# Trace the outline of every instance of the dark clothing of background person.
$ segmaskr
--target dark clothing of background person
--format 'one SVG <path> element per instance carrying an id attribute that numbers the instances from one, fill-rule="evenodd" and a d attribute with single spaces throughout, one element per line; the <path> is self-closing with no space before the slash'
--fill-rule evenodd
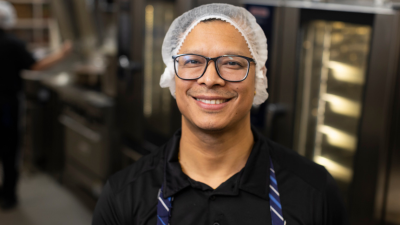
<path id="1" fill-rule="evenodd" d="M 11 204 L 16 201 L 16 185 L 18 178 L 18 170 L 17 166 L 18 156 L 19 131 L 18 127 L 19 121 L 19 107 L 18 94 L 22 89 L 22 80 L 20 76 L 20 72 L 25 69 L 30 69 L 35 64 L 35 60 L 29 52 L 28 52 L 24 43 L 13 36 L 0 29 L 0 144 L 0 162 L 3 168 L 3 182 L 2 191 L 3 202 L 2 207 L 5 203 Z"/>
<path id="2" fill-rule="evenodd" d="M 182 225 L 211 224 L 230 225 L 259 224 L 267 225 L 271 224 L 269 201 L 269 159 L 271 158 L 275 169 L 283 212 L 283 216 L 289 225 L 307 224 L 324 225 L 343 225 L 348 224 L 343 204 L 335 182 L 330 174 L 322 167 L 290 150 L 271 141 L 252 128 L 254 139 L 254 145 L 245 167 L 214 190 L 206 184 L 195 181 L 183 173 L 178 158 L 179 146 L 181 135 L 181 131 L 176 132 L 169 142 L 150 155 L 144 157 L 134 164 L 112 176 L 108 181 L 96 206 L 92 225 L 152 225 L 157 224 L 157 195 L 162 184 L 163 184 L 164 198 L 174 196 L 172 207 L 171 225 Z"/>

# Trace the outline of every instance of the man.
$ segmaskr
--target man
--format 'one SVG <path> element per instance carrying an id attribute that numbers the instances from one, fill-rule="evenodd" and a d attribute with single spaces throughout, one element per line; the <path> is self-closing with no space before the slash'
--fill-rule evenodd
<path id="1" fill-rule="evenodd" d="M 15 22 L 15 11 L 11 4 L 0 0 L 0 78 L 0 138 L 1 142 L 0 155 L 0 161 L 3 171 L 3 178 L 2 187 L 0 188 L 1 208 L 5 210 L 14 208 L 17 204 L 16 187 L 18 176 L 18 155 L 19 131 L 18 127 L 19 123 L 19 104 L 18 95 L 22 88 L 22 80 L 19 73 L 24 69 L 29 70 L 43 70 L 55 64 L 63 59 L 71 49 L 71 42 L 66 42 L 61 50 L 37 62 L 27 50 L 24 43 L 13 36 L 6 33 L 6 29 L 13 26 Z"/>
<path id="2" fill-rule="evenodd" d="M 225 225 L 262 224 L 346 224 L 343 207 L 337 189 L 331 176 L 323 167 L 305 159 L 294 152 L 268 140 L 250 126 L 250 110 L 253 105 L 262 103 L 268 96 L 266 89 L 265 63 L 267 56 L 266 38 L 252 15 L 242 8 L 224 4 L 210 4 L 193 9 L 175 20 L 169 29 L 163 44 L 163 58 L 167 67 L 161 79 L 161 85 L 170 87 L 171 92 L 175 97 L 182 116 L 182 129 L 176 133 L 168 143 L 152 154 L 143 158 L 133 165 L 111 177 L 105 186 L 95 210 L 93 224 L 97 225 L 106 224 L 170 224 L 174 225 L 203 224 Z"/>

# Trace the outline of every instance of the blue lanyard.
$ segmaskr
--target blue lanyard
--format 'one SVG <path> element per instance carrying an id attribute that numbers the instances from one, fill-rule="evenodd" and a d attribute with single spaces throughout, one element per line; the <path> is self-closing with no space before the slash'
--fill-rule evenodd
<path id="1" fill-rule="evenodd" d="M 278 186 L 273 165 L 270 159 L 270 184 L 269 188 L 270 208 L 271 217 L 272 221 L 272 225 L 286 225 L 286 222 L 283 217 L 282 210 L 278 188 Z M 161 187 L 158 193 L 157 216 L 157 225 L 170 225 L 170 221 L 172 208 L 173 197 L 163 198 L 162 191 L 163 193 L 163 188 Z"/>

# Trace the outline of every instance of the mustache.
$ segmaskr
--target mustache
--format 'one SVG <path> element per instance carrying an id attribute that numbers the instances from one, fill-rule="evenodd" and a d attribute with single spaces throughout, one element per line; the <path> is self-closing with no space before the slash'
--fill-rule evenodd
<path id="1" fill-rule="evenodd" d="M 232 98 L 237 96 L 237 93 L 232 91 L 222 89 L 218 88 L 212 88 L 200 87 L 202 88 L 190 89 L 187 91 L 187 95 L 193 96 L 200 95 L 215 95 L 226 98 Z"/>

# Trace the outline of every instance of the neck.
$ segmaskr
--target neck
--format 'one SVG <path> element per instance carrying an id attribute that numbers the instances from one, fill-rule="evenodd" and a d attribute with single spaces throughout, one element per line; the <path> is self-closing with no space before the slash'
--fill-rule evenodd
<path id="1" fill-rule="evenodd" d="M 245 165 L 250 154 L 254 141 L 250 123 L 250 118 L 246 118 L 245 121 L 232 128 L 232 127 L 219 131 L 207 131 L 200 129 L 192 124 L 184 118 L 182 118 L 182 134 L 180 142 L 179 159 L 183 172 L 193 179 L 204 183 L 215 189 L 222 183 L 241 170 Z"/>

